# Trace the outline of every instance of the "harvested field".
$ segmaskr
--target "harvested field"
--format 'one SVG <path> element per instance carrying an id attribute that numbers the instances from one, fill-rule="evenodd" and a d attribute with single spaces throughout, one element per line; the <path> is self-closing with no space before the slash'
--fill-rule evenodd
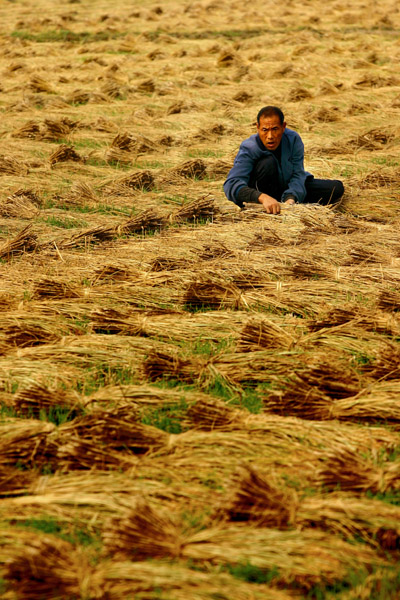
<path id="1" fill-rule="evenodd" d="M 400 593 L 400 80 L 400 11 L 395 0 L 285 2 L 190 1 L 18 0 L 0 5 L 0 138 L 0 450 L 0 596 L 6 600 L 398 600 Z M 256 206 L 241 211 L 226 199 L 221 188 L 241 141 L 254 132 L 257 111 L 267 103 L 282 107 L 289 127 L 299 132 L 305 144 L 305 168 L 319 178 L 342 179 L 346 191 L 340 206 L 294 205 L 270 216 Z"/>

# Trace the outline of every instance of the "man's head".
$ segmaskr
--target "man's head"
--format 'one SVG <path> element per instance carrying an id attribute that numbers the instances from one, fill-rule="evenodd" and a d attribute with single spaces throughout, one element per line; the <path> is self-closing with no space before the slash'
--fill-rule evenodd
<path id="1" fill-rule="evenodd" d="M 279 147 L 286 125 L 283 113 L 278 107 L 272 106 L 267 106 L 260 110 L 257 116 L 257 130 L 260 138 L 265 147 L 269 150 L 275 150 Z"/>

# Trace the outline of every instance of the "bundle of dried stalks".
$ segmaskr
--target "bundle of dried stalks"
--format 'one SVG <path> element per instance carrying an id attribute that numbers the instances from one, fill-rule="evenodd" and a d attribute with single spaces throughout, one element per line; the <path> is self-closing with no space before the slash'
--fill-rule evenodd
<path id="1" fill-rule="evenodd" d="M 233 598 L 237 600 L 293 600 L 299 600 L 298 593 L 276 589 L 267 584 L 254 584 L 242 581 L 227 573 L 201 572 L 175 562 L 172 566 L 161 561 L 155 561 L 120 562 L 114 561 L 102 564 L 98 568 L 109 590 L 110 598 L 117 600 L 119 598 L 127 598 L 134 591 L 139 595 L 150 599 L 154 589 L 162 589 L 164 594 L 170 594 L 176 600 L 213 600 L 225 598 Z"/>
<path id="2" fill-rule="evenodd" d="M 13 398 L 13 406 L 17 414 L 39 419 L 43 412 L 47 414 L 61 410 L 69 410 L 68 417 L 70 418 L 83 412 L 83 406 L 80 396 L 76 393 L 67 391 L 60 389 L 52 390 L 40 384 L 33 384 L 31 386 L 19 389 Z"/>
<path id="3" fill-rule="evenodd" d="M 228 505 L 223 511 L 233 521 L 256 521 L 259 526 L 270 527 L 285 529 L 295 524 L 296 514 L 299 502 L 295 491 L 278 485 L 278 483 L 272 473 L 264 475 L 258 472 L 249 464 L 240 470 L 234 477 L 233 486 L 234 490 Z"/>
<path id="4" fill-rule="evenodd" d="M 398 489 L 399 465 L 393 462 L 391 468 L 377 467 L 370 459 L 366 459 L 355 450 L 349 449 L 341 449 L 334 452 L 329 453 L 315 475 L 315 481 L 328 490 L 336 490 L 339 485 L 341 490 L 363 492 L 370 491 L 374 493 L 385 493 L 395 485 Z"/>
<path id="5" fill-rule="evenodd" d="M 147 190 L 151 189 L 154 183 L 154 177 L 150 171 L 146 170 L 133 172 L 126 176 L 108 181 L 102 188 L 104 192 L 113 194 L 114 195 L 129 195 L 131 189 L 138 189 Z"/>
<path id="6" fill-rule="evenodd" d="M 252 318 L 244 326 L 241 332 L 240 338 L 237 345 L 238 350 L 242 352 L 251 352 L 255 349 L 279 348 L 290 349 L 296 342 L 296 338 L 282 327 L 269 320 L 265 319 L 260 320 Z"/>
<path id="7" fill-rule="evenodd" d="M 175 353 L 153 350 L 148 356 L 143 363 L 142 368 L 144 377 L 151 381 L 155 381 L 165 379 L 175 379 L 182 382 L 191 383 L 198 381 L 203 377 L 208 366 L 208 360 L 197 358 L 182 358 Z"/>
<path id="8" fill-rule="evenodd" d="M 156 85 L 153 79 L 150 78 L 142 82 L 138 85 L 136 89 L 138 92 L 145 93 L 153 93 L 156 89 Z"/>
<path id="9" fill-rule="evenodd" d="M 89 414 L 76 418 L 72 421 L 59 426 L 59 431 L 65 441 L 69 437 L 75 440 L 84 439 L 86 443 L 105 447 L 114 452 L 125 450 L 129 453 L 138 454 L 144 454 L 152 450 L 156 450 L 168 444 L 169 434 L 160 429 L 134 421 L 135 413 L 131 406 L 126 405 L 120 411 L 97 408 Z"/>
<path id="10" fill-rule="evenodd" d="M 234 252 L 227 247 L 223 242 L 212 242 L 203 245 L 203 249 L 198 255 L 199 258 L 206 261 L 211 260 L 225 258 L 230 258 L 235 256 Z M 236 279 L 234 278 L 235 283 L 237 283 Z"/>
<path id="11" fill-rule="evenodd" d="M 37 121 L 29 120 L 22 126 L 16 130 L 12 133 L 12 137 L 19 138 L 29 138 L 34 139 L 40 137 L 40 125 Z"/>
<path id="12" fill-rule="evenodd" d="M 177 270 L 181 271 L 187 269 L 192 269 L 196 261 L 188 260 L 184 258 L 180 258 L 161 256 L 157 256 L 159 257 L 154 258 L 150 264 L 149 270 L 154 272 L 167 271 Z"/>
<path id="13" fill-rule="evenodd" d="M 27 165 L 10 156 L 0 155 L 0 173 L 8 175 L 28 175 L 28 170 Z"/>
<path id="14" fill-rule="evenodd" d="M 8 260 L 12 257 L 20 255 L 26 252 L 33 252 L 37 246 L 37 235 L 31 231 L 31 225 L 28 225 L 19 232 L 16 237 L 0 245 L 0 258 Z"/>
<path id="15" fill-rule="evenodd" d="M 180 556 L 183 542 L 183 537 L 178 528 L 167 514 L 159 514 L 149 505 L 145 499 L 139 499 L 134 509 L 128 512 L 124 517 L 113 520 L 105 531 L 103 537 L 105 549 L 108 554 L 114 556 L 130 556 L 136 560 L 151 558 L 171 557 L 176 558 Z"/>
<path id="16" fill-rule="evenodd" d="M 94 583 L 93 570 L 86 555 L 76 550 L 72 544 L 54 536 L 19 531 L 22 543 L 8 548 L 8 557 L 5 567 L 4 578 L 17 597 L 29 600 L 36 600 L 40 598 L 79 598 L 84 597 L 99 598 L 103 597 L 99 587 Z"/>
<path id="17" fill-rule="evenodd" d="M 400 407 L 398 403 L 398 397 L 400 390 L 400 386 L 398 381 L 392 381 L 388 382 L 384 381 L 375 384 L 362 391 L 355 396 L 341 399 L 336 401 L 332 407 L 332 417 L 340 419 L 350 419 L 374 422 L 379 422 L 384 421 L 396 424 L 400 422 Z M 400 371 L 397 367 L 397 377 Z"/>
<path id="18" fill-rule="evenodd" d="M 42 139 L 47 140 L 59 140 L 67 137 L 73 129 L 74 130 L 77 126 L 79 121 L 73 121 L 67 117 L 63 117 L 60 119 L 45 119 L 43 124 L 43 128 Z"/>
<path id="19" fill-rule="evenodd" d="M 193 159 L 184 162 L 171 170 L 171 175 L 176 175 L 187 178 L 193 178 L 200 179 L 204 178 L 207 170 L 207 166 L 205 162 L 201 159 Z"/>
<path id="20" fill-rule="evenodd" d="M 55 299 L 70 298 L 79 298 L 83 296 L 83 290 L 79 287 L 66 281 L 50 278 L 42 278 L 34 283 L 33 292 L 33 296 L 40 299 L 51 298 Z"/>
<path id="21" fill-rule="evenodd" d="M 37 205 L 32 202 L 29 197 L 19 193 L 15 193 L 4 200 L 0 200 L 0 216 L 10 218 L 31 219 L 38 215 L 39 211 Z"/>
<path id="22" fill-rule="evenodd" d="M 236 485 L 229 504 L 223 511 L 232 521 L 253 521 L 259 526 L 276 527 L 283 530 L 290 526 L 300 529 L 307 527 L 316 527 L 333 533 L 352 537 L 357 536 L 375 545 L 375 538 L 384 549 L 396 549 L 400 534 L 399 522 L 400 512 L 399 508 L 380 501 L 355 497 L 341 492 L 328 497 L 306 497 L 300 502 L 294 489 L 280 488 L 270 472 L 261 473 L 249 466 L 243 468 L 235 477 L 233 484 Z"/>
<path id="23" fill-rule="evenodd" d="M 18 496 L 26 493 L 28 488 L 38 476 L 34 470 L 22 470 L 13 466 L 6 466 L 2 465 L 0 468 L 0 497 Z"/>
<path id="24" fill-rule="evenodd" d="M 73 235 L 68 238 L 64 238 L 56 242 L 59 249 L 71 248 L 82 245 L 86 247 L 89 244 L 95 241 L 101 242 L 111 239 L 117 235 L 115 226 L 103 225 L 99 225 L 85 230 Z"/>
<path id="25" fill-rule="evenodd" d="M 37 93 L 43 92 L 50 93 L 54 93 L 54 88 L 48 81 L 41 77 L 37 75 L 33 75 L 28 83 L 28 88 Z"/>
<path id="26" fill-rule="evenodd" d="M 390 289 L 385 289 L 380 292 L 378 299 L 378 306 L 384 310 L 396 311 L 396 312 L 400 310 L 400 292 L 396 290 Z"/>
<path id="27" fill-rule="evenodd" d="M 98 200 L 94 191 L 92 187 L 86 183 L 82 181 L 74 182 L 66 199 L 69 204 L 73 204 L 85 206 L 89 207 L 93 207 L 97 206 Z"/>
<path id="28" fill-rule="evenodd" d="M 177 222 L 184 221 L 195 221 L 199 219 L 213 219 L 214 215 L 219 212 L 213 197 L 205 196 L 184 205 L 178 211 L 170 216 L 170 220 Z"/>
<path id="29" fill-rule="evenodd" d="M 111 146 L 105 153 L 104 157 L 107 162 L 111 164 L 117 163 L 123 165 L 131 165 L 135 160 L 135 155 L 130 152 L 120 149 L 121 148 Z"/>
<path id="30" fill-rule="evenodd" d="M 311 279 L 315 278 L 320 279 L 335 279 L 336 267 L 327 261 L 320 257 L 308 256 L 297 257 L 294 263 L 289 267 L 289 274 L 295 278 L 304 279 Z"/>
<path id="31" fill-rule="evenodd" d="M 243 415 L 241 411 L 234 410 L 227 405 L 224 401 L 210 398 L 205 398 L 198 401 L 188 409 L 187 415 L 194 426 L 203 430 L 211 430 L 215 429 L 224 430 L 224 429 L 231 430 L 234 425 L 238 427 L 243 421 Z"/>
<path id="32" fill-rule="evenodd" d="M 303 419 L 316 420 L 324 420 L 332 418 L 331 411 L 333 401 L 321 391 L 309 385 L 300 379 L 296 380 L 292 380 L 286 387 L 284 391 L 275 391 L 270 393 L 264 400 L 264 408 L 266 411 L 281 415 L 299 416 Z"/>
<path id="33" fill-rule="evenodd" d="M 153 209 L 147 209 L 138 215 L 129 219 L 117 227 L 116 230 L 117 235 L 127 235 L 137 233 L 144 234 L 147 232 L 151 232 L 161 229 L 165 222 L 165 218 L 158 213 Z"/>
<path id="34" fill-rule="evenodd" d="M 77 90 L 73 90 L 70 94 L 69 93 L 66 99 L 68 103 L 73 104 L 85 104 L 90 101 L 93 95 L 92 92 L 87 91 L 80 89 L 75 89 Z"/>
<path id="35" fill-rule="evenodd" d="M 137 466 L 139 459 L 129 451 L 117 451 L 99 443 L 98 441 L 87 440 L 82 437 L 75 437 L 71 436 L 58 440 L 57 449 L 54 454 L 57 462 L 57 467 L 70 471 L 73 470 L 94 470 L 92 469 L 106 470 L 110 469 L 117 470 L 129 470 Z"/>
<path id="36" fill-rule="evenodd" d="M 0 430 L 0 463 L 2 467 L 20 464 L 26 467 L 39 466 L 53 462 L 54 454 L 52 445 L 50 439 L 51 434 L 56 431 L 56 426 L 51 423 L 47 423 L 42 421 L 16 419 L 12 424 L 9 420 L 3 427 L 5 431 Z"/>
<path id="37" fill-rule="evenodd" d="M 49 156 L 49 160 L 51 165 L 52 166 L 60 162 L 68 161 L 72 161 L 81 162 L 83 158 L 77 153 L 73 147 L 66 144 L 60 144 L 60 146 Z"/>
<path id="38" fill-rule="evenodd" d="M 186 291 L 183 297 L 183 303 L 186 309 L 194 311 L 200 308 L 206 307 L 216 309 L 243 309 L 247 308 L 247 304 L 240 290 L 237 286 L 222 278 L 210 277 L 206 275 L 205 274 L 188 283 Z"/>

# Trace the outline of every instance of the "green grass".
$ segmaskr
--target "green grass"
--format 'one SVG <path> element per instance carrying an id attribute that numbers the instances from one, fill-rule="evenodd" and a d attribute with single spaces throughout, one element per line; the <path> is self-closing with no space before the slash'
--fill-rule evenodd
<path id="1" fill-rule="evenodd" d="M 28 519 L 21 521 L 17 521 L 13 523 L 17 527 L 30 529 L 44 533 L 54 535 L 76 546 L 88 546 L 93 545 L 100 548 L 101 544 L 100 532 L 97 530 L 89 530 L 84 524 L 75 524 L 72 526 L 69 524 L 62 524 L 52 516 L 43 515 L 42 517 Z"/>
<path id="2" fill-rule="evenodd" d="M 263 569 L 254 565 L 249 562 L 233 565 L 227 564 L 221 569 L 228 572 L 236 578 L 250 583 L 259 584 L 269 584 L 279 577 L 279 570 L 275 567 L 271 569 Z"/>
<path id="3" fill-rule="evenodd" d="M 51 226 L 66 229 L 71 229 L 75 228 L 88 227 L 88 223 L 84 220 L 80 220 L 72 218 L 64 217 L 63 218 L 54 216 L 50 216 L 45 218 L 40 218 L 37 220 Z"/>
<path id="4" fill-rule="evenodd" d="M 143 413 L 141 421 L 145 424 L 153 426 L 163 430 L 169 433 L 173 433 L 175 434 L 180 433 L 185 429 L 182 424 L 182 420 L 185 416 L 188 408 L 186 401 L 182 397 L 181 402 L 149 410 Z"/>
<path id="5" fill-rule="evenodd" d="M 113 367 L 105 363 L 101 363 L 87 370 L 85 378 L 77 382 L 76 387 L 78 392 L 84 395 L 90 395 L 99 389 L 108 385 L 129 384 L 137 383 L 134 375 L 130 369 L 123 366 L 115 366 Z"/>

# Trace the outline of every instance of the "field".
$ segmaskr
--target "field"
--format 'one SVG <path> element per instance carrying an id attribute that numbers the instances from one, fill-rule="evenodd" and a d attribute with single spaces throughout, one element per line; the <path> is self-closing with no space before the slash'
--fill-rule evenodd
<path id="1" fill-rule="evenodd" d="M 0 596 L 7 600 L 322 600 L 396 600 L 400 593 L 400 114 L 400 10 L 395 0 L 251 2 L 220 0 L 105 1 L 101 0 L 8 0 L 0 5 L 0 520 Z M 340 207 L 296 205 L 273 217 L 255 207 L 241 211 L 225 199 L 222 186 L 241 141 L 254 132 L 256 113 L 266 103 L 283 107 L 288 127 L 299 131 L 306 146 L 306 169 L 318 177 L 342 179 L 346 192 Z"/>

